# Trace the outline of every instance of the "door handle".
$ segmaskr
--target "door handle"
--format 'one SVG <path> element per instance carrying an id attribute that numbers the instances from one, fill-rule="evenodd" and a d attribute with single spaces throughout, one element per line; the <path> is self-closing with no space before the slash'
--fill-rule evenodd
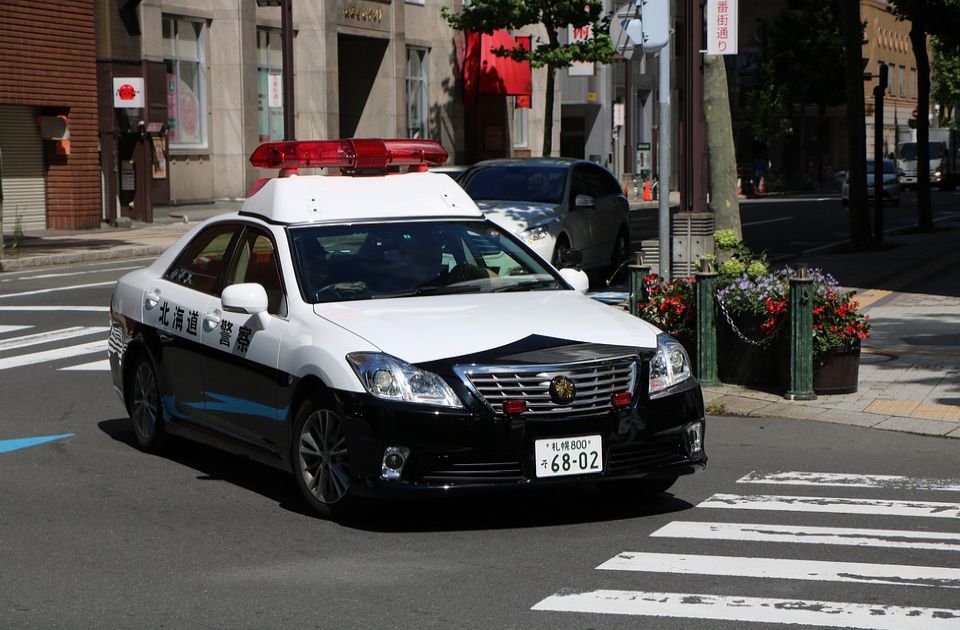
<path id="1" fill-rule="evenodd" d="M 209 332 L 214 330 L 219 327 L 222 319 L 222 313 L 216 309 L 204 315 L 203 320 L 204 329 Z"/>
<path id="2" fill-rule="evenodd" d="M 144 300 L 144 306 L 147 310 L 151 310 L 157 306 L 160 300 L 161 293 L 159 289 L 150 289 L 145 293 Z"/>

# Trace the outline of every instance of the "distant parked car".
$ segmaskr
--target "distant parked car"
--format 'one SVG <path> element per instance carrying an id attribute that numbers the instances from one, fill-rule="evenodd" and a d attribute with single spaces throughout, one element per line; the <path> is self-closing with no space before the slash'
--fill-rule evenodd
<path id="1" fill-rule="evenodd" d="M 895 206 L 899 206 L 900 201 L 901 185 L 900 179 L 903 174 L 902 170 L 898 169 L 892 160 L 884 159 L 882 163 L 883 173 L 883 199 Z M 867 174 L 867 199 L 872 201 L 874 193 L 874 183 L 875 163 L 873 159 L 868 159 L 866 164 Z M 843 205 L 847 205 L 849 201 L 849 177 L 845 172 L 843 179 L 841 199 Z"/>
<path id="2" fill-rule="evenodd" d="M 433 166 L 428 167 L 428 172 L 435 172 L 445 174 L 456 181 L 467 169 L 469 167 L 462 165 L 445 165 Z"/>
<path id="3" fill-rule="evenodd" d="M 469 168 L 458 181 L 489 219 L 517 235 L 546 260 L 559 267 L 564 250 L 573 249 L 582 252 L 582 266 L 587 270 L 615 268 L 628 258 L 630 251 L 629 220 L 629 206 L 616 178 L 607 170 L 593 162 L 559 158 L 528 158 L 524 159 L 503 159 L 481 162 Z"/>

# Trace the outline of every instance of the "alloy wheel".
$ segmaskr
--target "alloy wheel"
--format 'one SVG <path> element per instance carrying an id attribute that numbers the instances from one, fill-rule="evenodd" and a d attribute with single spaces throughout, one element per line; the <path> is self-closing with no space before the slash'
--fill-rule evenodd
<path id="1" fill-rule="evenodd" d="M 133 399 L 131 407 L 131 416 L 138 434 L 144 443 L 149 442 L 153 437 L 156 431 L 159 414 L 159 398 L 156 380 L 151 366 L 144 360 L 138 366 L 134 376 L 133 391 Z"/>
<path id="2" fill-rule="evenodd" d="M 321 409 L 312 413 L 303 424 L 299 441 L 299 460 L 300 470 L 305 486 L 320 503 L 331 504 L 343 499 L 349 488 L 350 474 L 346 440 L 341 420 L 333 411 Z"/>

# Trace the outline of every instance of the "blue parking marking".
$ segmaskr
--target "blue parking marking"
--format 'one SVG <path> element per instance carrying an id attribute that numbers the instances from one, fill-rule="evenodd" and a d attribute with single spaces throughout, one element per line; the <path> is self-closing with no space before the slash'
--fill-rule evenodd
<path id="1" fill-rule="evenodd" d="M 14 439 L 0 440 L 0 454 L 34 446 L 53 441 L 65 439 L 75 435 L 72 433 Z"/>

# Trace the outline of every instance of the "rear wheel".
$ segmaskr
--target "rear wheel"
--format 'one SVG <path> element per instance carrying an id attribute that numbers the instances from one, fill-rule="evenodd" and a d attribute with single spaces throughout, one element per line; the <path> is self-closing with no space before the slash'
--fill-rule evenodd
<path id="1" fill-rule="evenodd" d="M 330 517 L 343 517 L 351 511 L 356 499 L 351 493 L 351 467 L 343 421 L 330 404 L 317 400 L 308 399 L 301 404 L 295 419 L 291 457 L 296 483 L 309 504 L 320 515 Z"/>
<path id="2" fill-rule="evenodd" d="M 611 256 L 610 280 L 612 281 L 621 271 L 621 266 L 625 264 L 629 258 L 630 254 L 630 241 L 628 232 L 625 227 L 621 227 L 618 233 Z"/>
<path id="3" fill-rule="evenodd" d="M 134 429 L 135 436 L 141 449 L 148 452 L 159 452 L 166 443 L 166 432 L 163 422 L 159 386 L 153 363 L 148 354 L 142 353 L 136 357 L 129 389 L 130 399 L 129 410 Z"/>

